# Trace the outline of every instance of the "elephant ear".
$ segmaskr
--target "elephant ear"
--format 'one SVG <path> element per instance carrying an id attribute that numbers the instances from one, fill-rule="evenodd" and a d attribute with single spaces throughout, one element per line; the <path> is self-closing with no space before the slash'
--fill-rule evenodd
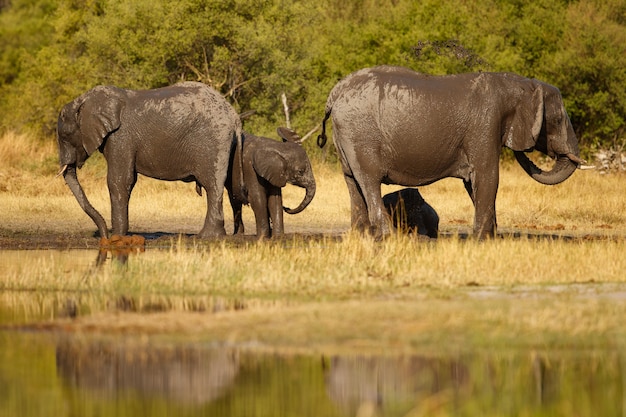
<path id="1" fill-rule="evenodd" d="M 265 179 L 271 184 L 276 187 L 283 188 L 287 183 L 287 175 L 286 171 L 287 167 L 287 160 L 274 149 L 266 148 L 262 148 L 257 150 L 254 154 L 252 163 L 255 171 L 257 174 Z"/>
<path id="2" fill-rule="evenodd" d="M 531 80 L 523 81 L 524 95 L 521 100 L 509 122 L 505 124 L 504 141 L 505 146 L 515 151 L 526 151 L 535 147 L 538 138 L 541 132 L 543 124 L 545 111 L 544 106 L 544 93 L 542 85 Z M 532 92 L 528 91 L 532 88 Z"/>
<path id="3" fill-rule="evenodd" d="M 101 146 L 105 138 L 120 127 L 121 121 L 120 113 L 123 107 L 123 103 L 121 95 L 116 88 L 100 86 L 95 88 L 86 94 L 84 102 L 78 111 L 77 118 L 81 133 L 84 148 L 88 155 L 90 155 Z"/>
<path id="4" fill-rule="evenodd" d="M 282 138 L 283 142 L 291 142 L 299 144 L 302 142 L 302 139 L 296 132 L 289 128 L 283 127 L 278 127 L 277 130 L 278 135 Z"/>

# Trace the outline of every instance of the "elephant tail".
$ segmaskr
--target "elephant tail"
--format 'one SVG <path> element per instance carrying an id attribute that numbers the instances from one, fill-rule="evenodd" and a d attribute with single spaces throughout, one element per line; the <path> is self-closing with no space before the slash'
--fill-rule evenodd
<path id="1" fill-rule="evenodd" d="M 235 129 L 235 138 L 236 140 L 235 151 L 238 156 L 233 159 L 238 162 L 238 167 L 239 175 L 237 179 L 239 182 L 239 195 L 238 197 L 239 201 L 246 201 L 247 192 L 244 180 L 243 165 L 243 154 L 244 138 L 241 120 L 239 119 Z M 235 181 L 235 177 L 231 180 Z"/>
<path id="2" fill-rule="evenodd" d="M 322 129 L 321 133 L 318 137 L 317 139 L 317 143 L 320 148 L 323 148 L 327 142 L 326 129 L 326 122 L 330 117 L 332 110 L 332 106 L 327 105 L 325 115 L 322 122 Z"/>

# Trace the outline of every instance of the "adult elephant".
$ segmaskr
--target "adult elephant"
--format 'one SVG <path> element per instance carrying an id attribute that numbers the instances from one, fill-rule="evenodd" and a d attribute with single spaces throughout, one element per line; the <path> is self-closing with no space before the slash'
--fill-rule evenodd
<path id="1" fill-rule="evenodd" d="M 297 214 L 304 210 L 313 199 L 316 191 L 316 184 L 310 161 L 302 145 L 300 136 L 291 129 L 280 127 L 276 130 L 282 139 L 282 143 L 269 138 L 256 136 L 246 132 L 243 133 L 243 162 L 238 161 L 240 153 L 236 153 L 233 159 L 226 185 L 228 190 L 234 218 L 234 234 L 244 234 L 244 225 L 242 219 L 242 204 L 249 204 L 255 214 L 257 237 L 262 238 L 282 235 L 284 231 L 283 211 L 289 214 Z M 304 188 L 306 194 L 298 207 L 291 209 L 283 206 L 282 189 L 287 183 Z M 243 183 L 246 190 L 241 190 L 237 181 L 243 168 Z"/>
<path id="2" fill-rule="evenodd" d="M 499 157 L 503 145 L 513 150 L 519 163 L 532 178 L 543 184 L 557 184 L 568 178 L 583 161 L 579 157 L 577 140 L 558 89 L 540 81 L 506 73 L 472 73 L 447 76 L 427 76 L 402 67 L 382 66 L 359 70 L 336 83 L 327 100 L 322 131 L 317 143 L 322 146 L 326 143 L 325 122 L 332 116 L 333 137 L 341 162 L 351 201 L 351 219 L 353 227 L 360 229 L 372 228 L 375 236 L 380 237 L 391 233 L 381 198 L 381 183 L 414 186 L 426 185 L 446 177 L 461 178 L 475 206 L 474 233 L 479 237 L 494 236 L 496 227 L 495 202 L 499 179 Z M 534 149 L 555 158 L 556 162 L 550 171 L 542 171 L 524 154 Z"/>
<path id="3" fill-rule="evenodd" d="M 88 157 L 97 150 L 103 153 L 108 165 L 107 181 L 111 203 L 112 234 L 127 235 L 129 226 L 128 215 L 129 197 L 139 174 L 163 180 L 195 181 L 207 190 L 207 212 L 205 222 L 198 236 L 205 238 L 224 235 L 223 193 L 233 142 L 241 142 L 241 121 L 235 110 L 217 91 L 202 83 L 185 82 L 158 89 L 137 91 L 108 86 L 97 86 L 64 106 L 59 115 L 57 131 L 61 171 L 67 184 L 83 209 L 97 225 L 101 237 L 109 238 L 108 229 L 102 216 L 89 202 L 77 178 L 76 169 L 82 167 Z"/>

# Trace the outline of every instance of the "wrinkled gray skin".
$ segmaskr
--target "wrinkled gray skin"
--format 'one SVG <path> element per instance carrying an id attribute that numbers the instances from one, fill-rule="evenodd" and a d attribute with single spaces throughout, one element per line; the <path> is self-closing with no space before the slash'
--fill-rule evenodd
<path id="1" fill-rule="evenodd" d="M 185 82 L 168 87 L 152 90 L 134 91 L 108 86 L 98 86 L 65 105 L 59 114 L 57 131 L 60 163 L 65 180 L 82 208 L 95 222 L 102 237 L 109 237 L 106 223 L 100 214 L 89 202 L 77 178 L 76 169 L 82 167 L 88 157 L 97 150 L 102 152 L 108 163 L 107 182 L 111 200 L 112 234 L 127 235 L 129 226 L 128 215 L 129 199 L 138 174 L 164 180 L 195 181 L 207 190 L 207 212 L 205 222 L 198 236 L 205 238 L 225 235 L 223 212 L 223 191 L 233 142 L 241 142 L 241 121 L 235 110 L 218 92 L 206 85 L 194 82 Z"/>
<path id="2" fill-rule="evenodd" d="M 391 217 L 393 226 L 403 231 L 414 232 L 432 238 L 438 238 L 438 233 L 439 217 L 435 210 L 425 201 L 417 189 L 413 188 L 405 188 L 395 192 L 387 194 L 383 197 L 383 203 L 387 211 Z"/>
<path id="3" fill-rule="evenodd" d="M 474 234 L 480 238 L 494 236 L 496 227 L 495 202 L 499 179 L 499 157 L 503 146 L 512 149 L 522 168 L 533 178 L 542 184 L 557 184 L 568 178 L 583 161 L 579 157 L 577 140 L 558 89 L 540 81 L 506 73 L 472 73 L 447 76 L 427 76 L 402 67 L 383 66 L 357 71 L 338 82 L 327 99 L 322 133 L 318 139 L 319 146 L 326 144 L 325 121 L 332 116 L 333 137 L 350 195 L 352 227 L 362 230 L 370 229 L 377 238 L 388 235 L 390 231 L 381 197 L 381 183 L 414 186 L 426 185 L 448 176 L 462 179 L 475 207 Z M 534 149 L 556 159 L 552 169 L 544 172 L 534 165 L 524 153 Z"/>
<path id="4" fill-rule="evenodd" d="M 242 204 L 249 204 L 254 212 L 256 222 L 257 238 L 264 238 L 284 234 L 283 210 L 290 214 L 297 214 L 306 208 L 312 200 L 316 191 L 316 185 L 309 158 L 300 143 L 301 139 L 294 131 L 280 127 L 277 132 L 284 142 L 280 142 L 264 137 L 260 137 L 244 132 L 243 143 L 243 164 L 238 162 L 239 153 L 235 153 L 226 185 L 234 215 L 234 234 L 244 234 L 244 225 L 242 219 Z M 306 192 L 305 197 L 298 207 L 291 209 L 283 207 L 282 189 L 287 183 L 304 188 Z M 240 177 L 239 172 L 239 166 L 243 166 L 243 179 L 245 186 L 243 193 L 237 185 L 236 179 Z"/>

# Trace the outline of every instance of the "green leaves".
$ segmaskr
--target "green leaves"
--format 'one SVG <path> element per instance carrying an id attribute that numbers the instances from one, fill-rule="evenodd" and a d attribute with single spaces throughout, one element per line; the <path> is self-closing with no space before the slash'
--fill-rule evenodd
<path id="1" fill-rule="evenodd" d="M 31 127 L 48 134 L 54 131 L 57 112 L 62 105 L 96 84 L 112 84 L 129 88 L 154 88 L 184 80 L 198 80 L 216 87 L 240 111 L 255 110 L 255 114 L 246 120 L 246 129 L 273 137 L 276 126 L 285 121 L 280 95 L 287 94 L 294 128 L 304 134 L 321 120 L 327 94 L 338 79 L 358 69 L 379 64 L 404 65 L 425 73 L 438 74 L 474 71 L 509 71 L 540 79 L 560 88 L 583 147 L 606 145 L 624 141 L 624 122 L 626 118 L 626 7 L 621 0 L 538 1 L 529 3 L 516 0 L 483 0 L 461 3 L 450 0 L 369 0 L 365 1 L 325 0 L 184 0 L 173 2 L 162 0 L 14 0 L 0 12 L 0 128 L 16 130 Z"/>

